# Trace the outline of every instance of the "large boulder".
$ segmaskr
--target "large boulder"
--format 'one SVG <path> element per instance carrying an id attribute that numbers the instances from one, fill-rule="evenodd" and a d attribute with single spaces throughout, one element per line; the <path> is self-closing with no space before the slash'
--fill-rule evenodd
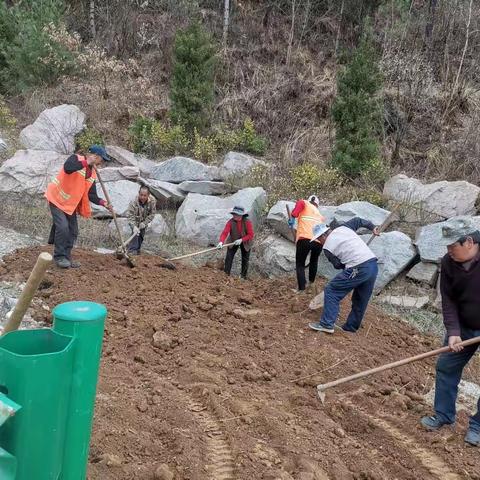
<path id="1" fill-rule="evenodd" d="M 105 187 L 108 193 L 114 209 L 118 216 L 125 216 L 127 212 L 130 202 L 134 200 L 138 195 L 139 185 L 136 183 L 126 180 L 119 180 L 105 183 Z M 108 218 L 112 216 L 110 212 L 102 206 L 92 205 L 93 216 L 96 218 Z M 103 193 L 98 185 L 97 190 L 99 197 L 103 199 Z"/>
<path id="2" fill-rule="evenodd" d="M 44 110 L 37 118 L 34 123 L 24 128 L 20 134 L 20 143 L 27 149 L 53 151 L 64 155 L 73 153 L 75 149 L 75 136 L 82 131 L 85 126 L 85 115 L 77 106 L 73 105 L 64 104 L 53 108 Z"/>
<path id="3" fill-rule="evenodd" d="M 221 180 L 221 176 L 218 167 L 209 166 L 195 160 L 185 157 L 175 157 L 156 165 L 151 172 L 151 177 L 156 180 L 178 184 L 187 181 L 210 181 Z"/>
<path id="4" fill-rule="evenodd" d="M 52 151 L 18 150 L 13 157 L 5 161 L 0 167 L 0 192 L 6 192 L 39 197 L 44 195 L 46 188 L 51 179 L 55 177 L 67 158 L 67 156 Z"/>
<path id="5" fill-rule="evenodd" d="M 403 208 L 406 220 L 416 221 L 438 216 L 438 220 L 465 215 L 474 215 L 476 211 L 475 205 L 480 192 L 480 187 L 465 181 L 441 181 L 429 184 L 424 184 L 419 180 L 401 174 L 393 177 L 384 185 L 384 195 L 394 202 L 405 204 Z M 408 204 L 416 207 L 409 209 Z"/>
<path id="6" fill-rule="evenodd" d="M 184 181 L 178 185 L 178 188 L 186 193 L 197 193 L 205 195 L 223 195 L 229 193 L 229 189 L 224 182 L 204 181 Z"/>
<path id="7" fill-rule="evenodd" d="M 288 223 L 288 217 L 286 207 L 288 206 L 291 212 L 294 208 L 295 202 L 291 201 L 287 201 L 281 200 L 272 206 L 268 213 L 267 217 L 267 221 L 268 225 L 285 238 L 289 240 L 294 241 L 294 232 L 289 228 Z"/>
<path id="8" fill-rule="evenodd" d="M 249 173 L 253 167 L 259 166 L 268 167 L 267 163 L 252 156 L 242 153 L 232 151 L 227 153 L 220 168 L 223 177 L 226 178 L 236 176 L 243 176 Z"/>
<path id="9" fill-rule="evenodd" d="M 375 287 L 377 293 L 382 290 L 385 286 L 399 275 L 413 261 L 417 254 L 411 239 L 406 234 L 396 231 L 384 233 L 374 239 L 369 246 L 378 258 L 379 267 L 379 271 Z M 361 238 L 366 242 L 370 239 L 370 235 L 362 235 Z"/>
<path id="10" fill-rule="evenodd" d="M 150 190 L 151 194 L 158 200 L 163 203 L 167 203 L 180 204 L 185 199 L 186 195 L 184 191 L 180 189 L 178 185 L 172 183 L 156 180 L 151 179 L 139 178 L 139 182 L 143 185 L 147 186 Z"/>
<path id="11" fill-rule="evenodd" d="M 125 149 L 121 147 L 113 145 L 107 145 L 106 148 L 108 154 L 121 165 L 135 167 L 139 168 L 140 174 L 144 177 L 149 177 L 154 167 L 158 165 L 158 164 L 141 155 L 136 154 Z"/>
<path id="12" fill-rule="evenodd" d="M 415 265 L 410 270 L 407 274 L 407 278 L 411 279 L 417 282 L 422 283 L 428 284 L 429 286 L 434 287 L 436 283 L 437 278 L 439 269 L 437 264 L 433 263 L 420 262 Z"/>
<path id="13" fill-rule="evenodd" d="M 145 238 L 145 242 L 149 244 L 154 244 L 158 242 L 161 237 L 170 235 L 170 230 L 165 220 L 161 214 L 155 214 L 155 215 L 149 227 L 146 232 Z M 124 241 L 131 237 L 132 231 L 127 218 L 117 218 L 123 237 Z M 109 224 L 110 233 L 113 239 L 119 238 L 113 219 Z"/>
<path id="14" fill-rule="evenodd" d="M 138 178 L 140 173 L 138 167 L 130 166 L 124 166 L 122 167 L 106 167 L 99 170 L 101 177 L 104 182 L 109 182 L 121 180 L 130 180 L 134 181 Z"/>
<path id="15" fill-rule="evenodd" d="M 230 211 L 236 205 L 241 206 L 249 213 L 249 217 L 255 225 L 257 224 L 266 201 L 266 194 L 263 188 L 258 187 L 256 188 L 247 188 L 240 191 L 233 195 L 224 198 L 192 193 L 188 194 L 177 213 L 176 220 L 176 233 L 178 237 L 191 241 L 200 245 L 208 246 L 217 243 L 220 234 L 224 227 L 226 222 L 231 218 Z"/>
<path id="16" fill-rule="evenodd" d="M 375 225 L 381 225 L 386 219 L 389 216 L 390 212 L 368 202 L 362 201 L 352 201 L 341 205 L 336 208 L 334 214 L 334 218 L 339 222 L 345 222 L 355 217 L 360 217 L 370 221 Z"/>
<path id="17" fill-rule="evenodd" d="M 472 230 L 480 229 L 480 216 L 473 217 L 463 216 L 458 216 L 443 222 L 427 225 L 417 229 L 415 243 L 418 249 L 422 261 L 436 263 L 440 263 L 442 258 L 447 252 L 447 248 L 441 243 L 442 237 L 442 228 L 445 226 L 455 228 L 466 223 L 470 223 L 472 226 Z"/>
<path id="18" fill-rule="evenodd" d="M 290 274 L 295 271 L 295 245 L 291 242 L 281 237 L 274 235 L 269 235 L 266 239 L 262 241 L 258 248 L 258 253 L 259 257 L 257 262 L 261 271 L 269 277 L 274 277 L 286 274 Z"/>
<path id="19" fill-rule="evenodd" d="M 25 248 L 37 244 L 38 242 L 30 237 L 26 235 L 21 234 L 11 229 L 0 226 L 0 259 L 5 255 L 10 253 L 20 248 Z"/>

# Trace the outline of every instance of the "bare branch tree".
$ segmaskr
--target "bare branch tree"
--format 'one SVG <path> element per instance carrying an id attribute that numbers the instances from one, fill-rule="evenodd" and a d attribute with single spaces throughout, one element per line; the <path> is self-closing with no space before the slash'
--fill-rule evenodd
<path id="1" fill-rule="evenodd" d="M 224 11 L 223 32 L 223 49 L 226 50 L 227 46 L 228 34 L 230 19 L 230 0 L 224 0 Z"/>
<path id="2" fill-rule="evenodd" d="M 291 19 L 291 26 L 287 51 L 286 60 L 286 65 L 288 66 L 290 62 L 291 54 L 294 38 L 295 29 L 296 15 L 296 0 L 292 0 L 292 5 L 291 3 L 292 8 Z"/>
<path id="3" fill-rule="evenodd" d="M 95 0 L 90 0 L 89 6 L 90 8 L 89 13 L 90 33 L 93 40 L 96 36 L 96 32 L 95 13 Z"/>

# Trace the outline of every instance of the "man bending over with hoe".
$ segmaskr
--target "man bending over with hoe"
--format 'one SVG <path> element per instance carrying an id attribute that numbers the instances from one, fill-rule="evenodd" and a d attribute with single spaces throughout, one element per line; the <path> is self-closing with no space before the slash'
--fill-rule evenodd
<path id="1" fill-rule="evenodd" d="M 359 329 L 369 301 L 371 297 L 378 272 L 377 259 L 375 255 L 361 238 L 357 235 L 356 231 L 361 228 L 366 228 L 372 231 L 377 236 L 380 231 L 369 221 L 357 217 L 352 219 L 333 230 L 323 223 L 315 226 L 312 242 L 317 239 L 323 247 L 323 252 L 336 269 L 344 270 L 334 277 L 326 286 L 324 290 L 324 308 L 322 316 L 318 323 L 310 323 L 309 327 L 314 330 L 333 334 L 335 323 L 338 317 L 340 301 L 353 290 L 352 301 L 352 309 L 345 324 L 341 327 L 343 331 L 355 332 Z"/>
<path id="2" fill-rule="evenodd" d="M 153 219 L 156 212 L 156 199 L 150 194 L 150 190 L 145 186 L 141 186 L 137 198 L 130 203 L 127 213 L 127 218 L 133 234 L 137 234 L 130 242 L 128 249 L 129 254 L 139 255 L 146 231 Z"/>
<path id="3" fill-rule="evenodd" d="M 227 251 L 224 268 L 225 274 L 230 275 L 234 257 L 240 246 L 242 256 L 241 263 L 241 278 L 247 279 L 250 251 L 254 235 L 253 226 L 251 221 L 247 219 L 248 215 L 243 207 L 235 206 L 231 212 L 232 218 L 226 224 L 224 229 L 221 234 L 217 248 L 222 249 L 226 240 L 228 244 L 233 242 L 233 245 L 229 246 Z"/>
<path id="4" fill-rule="evenodd" d="M 442 230 L 442 242 L 447 248 L 448 253 L 442 258 L 440 284 L 444 325 L 446 329 L 445 345 L 449 346 L 451 351 L 440 355 L 436 367 L 436 380 L 434 406 L 435 415 L 422 418 L 421 423 L 427 430 L 436 431 L 445 425 L 454 424 L 456 415 L 456 400 L 463 369 L 474 355 L 478 348 L 478 343 L 464 347 L 456 345 L 463 341 L 480 336 L 480 233 L 470 221 L 460 220 L 453 228 L 444 226 Z M 470 418 L 469 427 L 465 437 L 465 442 L 474 446 L 480 446 L 480 397 L 477 404 L 477 413 Z"/>
<path id="5" fill-rule="evenodd" d="M 94 145 L 89 148 L 86 156 L 74 154 L 67 158 L 59 173 L 48 186 L 45 195 L 48 201 L 53 221 L 48 243 L 54 245 L 54 259 L 58 268 L 75 268 L 80 267 L 80 263 L 73 261 L 71 257 L 71 252 L 78 235 L 77 213 L 85 217 L 91 217 L 91 209 L 90 202 L 105 207 L 112 212 L 112 206 L 107 204 L 105 200 L 98 198 L 95 182 L 97 177 L 94 167 L 100 165 L 104 161 L 111 161 L 103 146 Z"/>

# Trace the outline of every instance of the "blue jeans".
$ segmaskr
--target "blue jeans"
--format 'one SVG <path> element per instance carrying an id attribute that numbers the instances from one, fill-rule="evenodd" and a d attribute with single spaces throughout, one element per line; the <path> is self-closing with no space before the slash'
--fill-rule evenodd
<path id="1" fill-rule="evenodd" d="M 145 233 L 145 229 L 141 229 L 138 235 L 133 238 L 128 246 L 128 252 L 134 252 L 139 253 L 144 240 Z M 133 228 L 132 230 L 132 235 L 133 233 Z"/>
<path id="2" fill-rule="evenodd" d="M 359 329 L 365 313 L 367 306 L 372 294 L 378 271 L 377 259 L 371 259 L 353 268 L 349 268 L 344 270 L 333 278 L 327 285 L 324 291 L 324 308 L 322 316 L 320 320 L 320 325 L 326 328 L 333 328 L 338 316 L 339 311 L 340 301 L 353 290 L 352 301 L 352 309 L 343 328 L 350 331 L 355 332 Z"/>
<path id="3" fill-rule="evenodd" d="M 436 382 L 434 407 L 436 415 L 440 420 L 446 423 L 454 423 L 456 415 L 456 402 L 459 382 L 460 382 L 463 370 L 466 365 L 475 353 L 479 346 L 479 344 L 466 347 L 460 352 L 449 352 L 441 354 L 437 361 L 436 370 Z M 480 397 L 477 403 L 477 413 L 470 418 L 470 429 L 480 432 Z M 466 340 L 480 336 L 480 330 L 474 330 L 466 328 L 462 328 L 461 333 L 462 340 Z M 445 341 L 446 346 L 448 343 L 448 337 Z"/>

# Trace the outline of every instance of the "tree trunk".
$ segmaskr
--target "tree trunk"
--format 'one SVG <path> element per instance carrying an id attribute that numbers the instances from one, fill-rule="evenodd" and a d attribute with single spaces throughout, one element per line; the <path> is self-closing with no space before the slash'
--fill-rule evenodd
<path id="1" fill-rule="evenodd" d="M 92 39 L 95 39 L 96 35 L 95 13 L 95 0 L 90 0 L 89 18 L 90 28 L 90 32 Z"/>
<path id="2" fill-rule="evenodd" d="M 223 33 L 223 49 L 226 50 L 227 46 L 228 35 L 228 31 L 230 22 L 230 0 L 224 0 L 224 12 Z"/>
<path id="3" fill-rule="evenodd" d="M 438 0 L 430 0 L 429 3 L 429 19 L 426 25 L 425 30 L 425 35 L 428 42 L 431 38 L 433 31 L 435 20 L 435 14 Z"/>

